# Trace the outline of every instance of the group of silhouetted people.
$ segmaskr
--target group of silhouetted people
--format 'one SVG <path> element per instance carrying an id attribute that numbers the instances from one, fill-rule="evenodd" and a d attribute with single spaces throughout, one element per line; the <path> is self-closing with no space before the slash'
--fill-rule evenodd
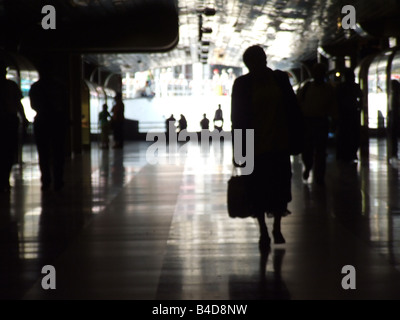
<path id="1" fill-rule="evenodd" d="M 330 83 L 326 82 L 326 68 L 324 64 L 318 63 L 313 66 L 312 73 L 312 80 L 304 85 L 297 94 L 299 103 L 304 116 L 305 126 L 304 148 L 301 155 L 304 166 L 303 179 L 307 180 L 312 169 L 314 174 L 314 181 L 319 184 L 324 184 L 324 179 L 326 167 L 327 145 L 331 119 L 336 116 L 336 109 L 335 92 L 333 87 Z"/>
<path id="2" fill-rule="evenodd" d="M 166 134 L 166 140 L 167 142 L 171 142 L 170 140 L 171 138 L 176 139 L 176 135 L 183 131 L 188 129 L 187 128 L 188 124 L 186 118 L 183 114 L 181 114 L 179 119 L 178 120 L 178 124 L 176 124 L 176 120 L 173 114 L 171 114 L 170 117 L 165 120 Z"/>
<path id="3" fill-rule="evenodd" d="M 114 98 L 114 103 L 111 109 L 111 113 L 108 109 L 108 106 L 105 102 L 102 106 L 102 110 L 99 112 L 98 117 L 100 132 L 100 147 L 107 150 L 110 146 L 110 137 L 111 131 L 113 134 L 113 142 L 114 140 L 113 149 L 122 149 L 124 144 L 124 136 L 125 106 L 122 99 L 122 93 L 118 92 Z"/>
<path id="4" fill-rule="evenodd" d="M 321 63 L 316 63 L 312 69 L 312 78 L 295 93 L 285 72 L 267 67 L 267 58 L 262 46 L 254 45 L 244 51 L 243 60 L 249 71 L 235 80 L 232 90 L 231 118 L 232 122 L 232 131 L 239 129 L 254 129 L 254 169 L 247 182 L 253 216 L 257 218 L 260 233 L 259 244 L 260 250 L 268 250 L 271 241 L 265 220 L 265 216 L 274 218 L 272 234 L 275 243 L 284 243 L 285 239 L 281 232 L 281 218 L 291 213 L 287 207 L 292 198 L 291 193 L 291 184 L 292 172 L 290 159 L 293 137 L 290 113 L 299 111 L 302 131 L 297 134 L 302 137 L 300 157 L 303 164 L 303 180 L 308 180 L 311 172 L 313 172 L 313 181 L 318 185 L 324 185 L 325 181 L 328 142 L 330 132 L 334 131 L 336 135 L 336 157 L 338 161 L 350 163 L 358 159 L 357 154 L 360 144 L 361 112 L 363 103 L 361 87 L 356 83 L 353 70 L 344 69 L 343 81 L 335 86 L 327 80 L 327 67 Z M 397 79 L 392 85 L 392 106 L 390 112 L 389 132 L 391 137 L 393 154 L 397 155 L 397 139 L 399 128 L 400 85 Z M 233 159 L 233 164 L 237 167 L 244 167 Z M 238 147 L 234 138 L 233 149 Z M 242 144 L 242 155 L 246 151 Z M 242 132 L 242 141 L 246 140 Z"/>
<path id="5" fill-rule="evenodd" d="M 215 112 L 213 120 L 214 129 L 218 130 L 220 133 L 223 129 L 224 119 L 221 104 L 218 104 L 218 107 Z M 202 130 L 209 130 L 210 128 L 210 121 L 207 117 L 205 113 L 203 114 L 203 118 L 200 122 L 201 131 Z"/>
<path id="6" fill-rule="evenodd" d="M 102 149 L 109 149 L 110 138 L 110 134 L 112 131 L 114 143 L 113 148 L 116 149 L 122 149 L 124 144 L 124 136 L 125 106 L 122 99 L 122 93 L 118 92 L 114 98 L 114 103 L 111 109 L 111 114 L 108 108 L 108 106 L 105 102 L 102 106 L 102 110 L 98 113 L 98 118 L 100 130 L 100 144 Z"/>
<path id="7" fill-rule="evenodd" d="M 29 93 L 31 107 L 36 113 L 33 123 L 33 132 L 38 154 L 39 166 L 41 174 L 41 188 L 44 192 L 50 189 L 58 191 L 64 187 L 64 170 L 66 155 L 66 141 L 68 130 L 70 124 L 68 104 L 68 90 L 64 81 L 57 75 L 55 66 L 51 64 L 51 60 L 43 57 L 38 64 L 39 80 L 32 84 Z M 0 137 L 4 153 L 0 158 L 0 192 L 10 191 L 10 176 L 13 165 L 17 162 L 20 131 L 21 126 L 25 129 L 29 123 L 25 115 L 23 106 L 21 102 L 22 93 L 17 83 L 6 78 L 7 66 L 4 62 L 0 60 Z M 106 104 L 99 116 L 102 130 L 101 138 L 103 147 L 108 147 L 108 133 L 111 125 L 114 135 L 114 148 L 123 148 L 123 134 L 124 106 L 121 93 L 116 94 L 111 116 L 108 112 Z"/>
<path id="8" fill-rule="evenodd" d="M 262 46 L 255 45 L 247 48 L 243 54 L 243 61 L 250 72 L 235 79 L 232 89 L 231 104 L 232 131 L 241 129 L 243 141 L 239 146 L 234 139 L 233 148 L 242 147 L 241 154 L 245 153 L 246 129 L 254 129 L 254 168 L 248 179 L 248 188 L 253 215 L 258 221 L 260 235 L 259 242 L 259 250 L 268 250 L 271 241 L 266 222 L 266 217 L 274 217 L 272 235 L 275 243 L 285 243 L 285 239 L 281 231 L 281 219 L 290 213 L 287 206 L 292 199 L 291 188 L 292 171 L 290 158 L 292 140 L 290 118 L 292 112 L 299 112 L 302 131 L 297 133 L 302 139 L 301 159 L 303 163 L 303 179 L 308 180 L 312 171 L 315 184 L 324 185 L 329 132 L 333 127 L 336 133 L 336 158 L 340 161 L 350 162 L 357 159 L 357 152 L 360 146 L 360 116 L 363 103 L 361 89 L 355 81 L 354 72 L 350 69 L 345 70 L 342 83 L 334 86 L 326 80 L 327 70 L 325 65 L 321 63 L 315 64 L 312 69 L 312 78 L 295 93 L 286 72 L 271 69 L 267 65 L 267 57 Z M 65 143 L 69 124 L 67 89 L 65 83 L 56 76 L 50 63 L 47 61 L 39 66 L 40 79 L 32 85 L 29 94 L 32 109 L 36 111 L 34 122 L 34 134 L 38 152 L 41 177 L 42 190 L 47 190 L 52 187 L 56 190 L 60 190 L 64 184 Z M 0 134 L 4 154 L 0 159 L 0 185 L 1 191 L 10 189 L 9 179 L 12 166 L 15 162 L 18 143 L 18 127 L 28 123 L 21 103 L 22 95 L 18 85 L 14 82 L 6 79 L 6 65 L 2 63 L 0 85 Z M 115 148 L 123 148 L 124 105 L 121 93 L 117 93 L 110 114 L 106 103 L 98 116 L 101 129 L 101 148 L 109 148 L 109 130 L 113 129 Z M 391 155 L 397 158 L 397 147 L 399 130 L 400 84 L 397 80 L 392 80 L 388 130 L 391 146 Z M 174 134 L 187 130 L 187 121 L 183 113 L 177 122 L 172 113 L 165 121 L 168 140 L 171 129 Z M 221 106 L 219 104 L 213 119 L 214 129 L 221 131 L 224 121 Z M 204 113 L 200 122 L 201 130 L 210 130 L 210 121 Z M 237 167 L 244 166 L 233 159 L 233 164 Z"/>
<path id="9" fill-rule="evenodd" d="M 179 134 L 181 131 L 186 130 L 188 125 L 186 117 L 182 113 L 178 119 L 178 123 L 176 126 L 176 120 L 173 114 L 171 114 L 170 117 L 165 120 L 165 124 L 167 140 L 171 131 L 175 133 L 176 132 Z M 213 119 L 214 129 L 221 131 L 223 130 L 223 125 L 224 121 L 222 108 L 219 103 Z M 207 117 L 206 113 L 204 113 L 200 123 L 201 130 L 210 130 L 210 121 Z"/>
<path id="10" fill-rule="evenodd" d="M 182 131 L 187 129 L 187 125 L 188 125 L 186 118 L 182 113 L 178 121 L 178 125 L 176 125 L 176 119 L 175 119 L 173 114 L 171 114 L 171 116 L 165 120 L 165 123 L 167 135 L 172 131 L 172 132 L 176 132 L 178 129 L 178 133 Z"/>
<path id="11" fill-rule="evenodd" d="M 335 136 L 336 159 L 341 162 L 350 163 L 358 160 L 357 153 L 360 147 L 361 117 L 361 112 L 363 103 L 362 91 L 359 85 L 355 82 L 355 78 L 353 70 L 346 68 L 343 73 L 343 80 L 335 86 L 326 80 L 327 69 L 323 63 L 318 63 L 313 66 L 312 73 L 312 80 L 308 82 L 298 91 L 297 95 L 305 120 L 305 132 L 304 149 L 302 153 L 302 159 L 304 166 L 303 179 L 308 180 L 311 171 L 313 171 L 313 181 L 320 185 L 324 185 L 325 181 L 326 162 L 329 133 L 333 132 Z"/>

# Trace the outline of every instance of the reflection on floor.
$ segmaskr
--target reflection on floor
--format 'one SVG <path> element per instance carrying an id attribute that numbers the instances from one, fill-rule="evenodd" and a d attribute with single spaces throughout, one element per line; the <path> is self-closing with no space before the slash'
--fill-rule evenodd
<path id="1" fill-rule="evenodd" d="M 35 146 L 24 145 L 23 165 L 14 167 L 11 194 L 1 194 L 0 233 L 0 298 L 5 299 L 108 299 L 159 300 L 315 299 L 400 299 L 400 207 L 398 162 L 387 161 L 385 140 L 371 139 L 368 152 L 355 164 L 340 164 L 335 161 L 333 151 L 328 154 L 327 182 L 325 188 L 301 179 L 302 166 L 299 157 L 293 157 L 293 200 L 290 204 L 291 215 L 283 219 L 283 231 L 288 243 L 281 245 L 272 245 L 269 255 L 260 255 L 258 248 L 258 231 L 255 219 L 232 219 L 228 217 L 226 203 L 226 184 L 232 172 L 230 143 L 212 145 L 208 151 L 193 143 L 178 146 L 177 152 L 150 152 L 149 142 L 129 142 L 123 150 L 100 150 L 95 143 L 90 150 L 71 159 L 66 167 L 67 187 L 60 193 L 41 193 Z M 51 264 L 56 270 L 56 290 L 43 290 L 41 268 Z M 351 278 L 341 269 L 347 265 L 355 266 L 355 278 Z M 342 282 L 355 280 L 356 289 L 343 290 Z"/>

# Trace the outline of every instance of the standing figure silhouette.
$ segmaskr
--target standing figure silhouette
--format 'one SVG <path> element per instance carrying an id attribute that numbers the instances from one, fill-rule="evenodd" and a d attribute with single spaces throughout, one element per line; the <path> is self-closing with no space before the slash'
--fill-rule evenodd
<path id="1" fill-rule="evenodd" d="M 101 133 L 101 148 L 104 149 L 108 149 L 109 147 L 109 140 L 110 122 L 112 117 L 108 110 L 108 105 L 103 103 L 102 110 L 98 115 Z"/>
<path id="2" fill-rule="evenodd" d="M 69 122 L 67 99 L 68 93 L 65 83 L 53 73 L 50 62 L 43 61 L 39 70 L 40 77 L 38 81 L 33 84 L 29 92 L 30 100 L 32 108 L 37 112 L 34 121 L 34 133 L 39 159 L 39 165 L 41 173 L 41 178 L 42 190 L 46 191 L 53 185 L 54 190 L 58 191 L 62 189 L 64 185 L 64 167 L 66 154 L 65 150 L 67 133 Z"/>
<path id="3" fill-rule="evenodd" d="M 10 184 L 9 182 L 11 171 L 17 157 L 18 147 L 18 134 L 21 121 L 23 125 L 29 123 L 26 117 L 21 100 L 23 96 L 19 87 L 15 82 L 6 78 L 7 72 L 7 67 L 4 61 L 0 61 L 0 135 L 2 151 L 2 155 L 0 157 L 0 192 L 6 192 L 10 191 Z"/>
<path id="4" fill-rule="evenodd" d="M 248 188 L 252 205 L 253 214 L 257 219 L 260 233 L 259 246 L 260 251 L 269 250 L 271 239 L 269 235 L 265 217 L 274 217 L 272 236 L 275 243 L 286 243 L 281 231 L 281 218 L 290 213 L 287 207 L 292 198 L 291 193 L 291 179 L 292 175 L 289 149 L 288 112 L 285 101 L 288 96 L 297 106 L 296 97 L 286 73 L 279 70 L 274 71 L 267 66 L 267 58 L 263 48 L 255 44 L 244 51 L 243 60 L 250 72 L 235 79 L 232 90 L 231 112 L 232 130 L 243 129 L 254 129 L 254 169 L 250 176 Z M 232 147 L 237 148 L 236 140 Z"/>
<path id="5" fill-rule="evenodd" d="M 400 82 L 395 79 L 391 79 L 391 84 L 390 107 L 388 115 L 389 115 L 388 129 L 389 143 L 390 148 L 389 149 L 390 155 L 389 153 L 390 158 L 398 159 L 398 140 L 400 128 Z"/>
<path id="6" fill-rule="evenodd" d="M 353 161 L 358 159 L 357 154 L 360 144 L 361 117 L 362 101 L 362 91 L 359 85 L 355 81 L 355 76 L 353 70 L 347 68 L 344 72 L 344 81 L 339 84 L 336 88 L 338 112 L 336 142 L 337 140 L 336 151 L 336 156 L 338 160 L 348 162 Z"/>
<path id="7" fill-rule="evenodd" d="M 209 130 L 209 119 L 207 118 L 205 113 L 204 112 L 202 120 L 200 121 L 200 125 L 202 130 Z"/>
<path id="8" fill-rule="evenodd" d="M 122 149 L 124 144 L 124 126 L 125 118 L 124 114 L 125 108 L 122 97 L 122 93 L 118 91 L 114 98 L 114 103 L 111 110 L 112 114 L 112 128 L 113 132 L 114 142 L 113 148 L 116 149 Z"/>
<path id="9" fill-rule="evenodd" d="M 220 132 L 222 131 L 224 122 L 223 113 L 221 106 L 221 104 L 218 104 L 218 107 L 215 113 L 213 120 L 214 128 Z"/>
<path id="10" fill-rule="evenodd" d="M 180 118 L 178 121 L 178 129 L 180 133 L 183 130 L 187 129 L 187 121 L 184 115 L 182 114 L 181 113 Z"/>
<path id="11" fill-rule="evenodd" d="M 337 105 L 335 92 L 333 87 L 330 83 L 326 81 L 326 73 L 327 69 L 325 65 L 321 63 L 316 63 L 312 69 L 312 73 L 313 79 L 300 89 L 297 95 L 299 103 L 303 113 L 305 122 L 305 134 L 304 149 L 302 153 L 302 160 L 304 165 L 303 178 L 306 181 L 309 177 L 311 171 L 313 171 L 313 178 L 315 183 L 319 185 L 324 185 L 325 181 L 326 163 L 328 139 L 330 124 L 332 121 L 336 121 L 337 115 Z"/>

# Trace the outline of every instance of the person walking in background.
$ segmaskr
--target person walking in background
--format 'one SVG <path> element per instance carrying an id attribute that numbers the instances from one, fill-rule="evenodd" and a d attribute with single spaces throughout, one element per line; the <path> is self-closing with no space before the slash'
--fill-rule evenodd
<path id="1" fill-rule="evenodd" d="M 182 114 L 181 113 L 180 118 L 178 121 L 178 131 L 181 132 L 183 130 L 187 129 L 187 121 L 184 115 Z"/>
<path id="2" fill-rule="evenodd" d="M 203 118 L 200 122 L 200 125 L 202 130 L 209 130 L 209 119 L 207 118 L 205 113 L 203 114 Z"/>
<path id="3" fill-rule="evenodd" d="M 338 112 L 338 116 L 336 130 L 336 141 L 337 145 L 336 152 L 336 159 L 347 162 L 353 161 L 358 159 L 357 154 L 360 144 L 361 117 L 360 119 L 362 104 L 362 92 L 360 86 L 355 81 L 354 70 L 346 68 L 344 72 L 344 81 L 339 84 L 336 88 Z"/>
<path id="4" fill-rule="evenodd" d="M 65 145 L 68 126 L 68 105 L 67 107 L 68 95 L 66 85 L 53 75 L 51 66 L 49 61 L 43 61 L 39 68 L 40 79 L 32 85 L 29 94 L 32 109 L 36 111 L 36 115 L 34 119 L 34 133 L 39 159 L 39 165 L 41 173 L 41 187 L 43 191 L 47 191 L 53 185 L 54 190 L 58 191 L 62 189 L 64 184 Z"/>
<path id="5" fill-rule="evenodd" d="M 18 138 L 20 125 L 21 123 L 25 128 L 29 122 L 26 117 L 23 106 L 21 102 L 22 96 L 21 90 L 15 82 L 6 78 L 7 72 L 7 67 L 4 61 L 0 61 L 0 134 L 2 153 L 0 157 L 0 192 L 6 192 L 10 191 L 10 185 L 9 181 L 12 168 L 16 160 L 18 151 Z"/>
<path id="6" fill-rule="evenodd" d="M 231 111 L 232 131 L 239 129 L 254 129 L 254 171 L 250 174 L 248 188 L 255 218 L 257 218 L 260 233 L 259 250 L 264 251 L 269 249 L 271 241 L 265 219 L 266 215 L 274 218 L 272 235 L 275 243 L 286 243 L 281 231 L 281 218 L 291 213 L 287 207 L 292 198 L 291 191 L 291 179 L 292 175 L 289 148 L 289 140 L 288 109 L 286 105 L 286 99 L 290 98 L 293 103 L 292 107 L 298 107 L 296 97 L 286 73 L 279 70 L 274 71 L 267 66 L 267 57 L 262 47 L 254 45 L 244 51 L 243 60 L 248 69 L 249 73 L 239 77 L 234 81 L 232 92 Z M 235 140 L 232 147 L 237 148 Z M 241 165 L 234 161 L 235 166 Z"/>
<path id="7" fill-rule="evenodd" d="M 308 180 L 311 170 L 313 170 L 314 180 L 318 185 L 324 185 L 325 179 L 327 148 L 329 129 L 331 119 L 336 120 L 336 98 L 333 86 L 325 80 L 327 70 L 325 64 L 318 63 L 313 66 L 312 71 L 313 80 L 305 84 L 298 92 L 297 97 L 304 116 L 305 124 L 305 134 L 304 149 L 301 155 L 304 167 L 303 176 L 304 181 Z"/>
<path id="8" fill-rule="evenodd" d="M 114 98 L 115 102 L 113 106 L 111 111 L 112 113 L 112 122 L 111 120 L 113 133 L 114 143 L 113 148 L 117 148 L 118 149 L 123 148 L 124 142 L 124 120 L 125 122 L 124 111 L 125 107 L 122 98 L 122 93 L 118 92 Z"/>
<path id="9" fill-rule="evenodd" d="M 221 104 L 218 104 L 218 107 L 215 113 L 213 120 L 214 128 L 218 130 L 220 132 L 222 131 L 224 122 L 223 113 L 223 112 L 221 108 Z"/>
<path id="10" fill-rule="evenodd" d="M 103 104 L 102 110 L 99 114 L 99 122 L 101 133 L 101 148 L 104 149 L 108 149 L 109 147 L 109 142 L 110 126 L 111 114 L 109 113 L 107 104 Z"/>
<path id="11" fill-rule="evenodd" d="M 398 137 L 400 129 L 400 81 L 393 79 L 390 82 L 391 86 L 390 105 L 389 103 L 390 108 L 388 114 L 389 121 L 388 124 L 388 131 L 390 151 L 390 157 L 396 159 L 398 158 Z"/>
<path id="12" fill-rule="evenodd" d="M 170 116 L 170 117 L 165 120 L 166 132 L 166 141 L 169 142 L 170 137 L 170 133 L 172 129 L 173 135 L 177 134 L 176 133 L 176 124 L 175 126 L 176 120 L 172 113 Z"/>

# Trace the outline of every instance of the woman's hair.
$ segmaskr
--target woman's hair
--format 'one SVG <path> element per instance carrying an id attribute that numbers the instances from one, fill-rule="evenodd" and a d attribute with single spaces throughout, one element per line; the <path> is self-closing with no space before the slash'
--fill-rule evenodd
<path id="1" fill-rule="evenodd" d="M 249 70 L 253 70 L 258 67 L 262 67 L 266 65 L 267 58 L 264 50 L 261 46 L 257 45 L 253 45 L 246 49 L 244 53 L 243 54 L 243 61 Z"/>
<path id="2" fill-rule="evenodd" d="M 392 79 L 391 82 L 392 90 L 399 90 L 400 88 L 400 82 L 398 80 L 394 79 Z"/>

